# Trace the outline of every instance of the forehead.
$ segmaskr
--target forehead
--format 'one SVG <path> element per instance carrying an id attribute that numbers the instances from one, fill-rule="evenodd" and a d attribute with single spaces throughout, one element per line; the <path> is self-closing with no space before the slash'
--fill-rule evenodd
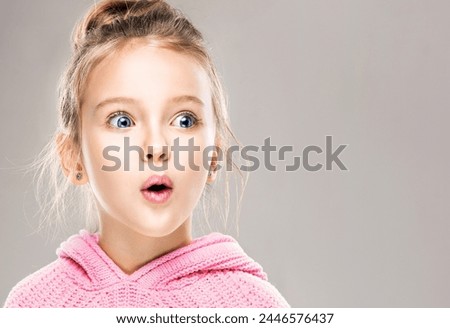
<path id="1" fill-rule="evenodd" d="M 154 44 L 140 41 L 142 42 L 130 42 L 110 53 L 91 70 L 86 80 L 83 97 L 83 103 L 90 105 L 103 99 L 113 97 L 126 97 L 135 98 L 158 106 L 158 102 L 181 95 L 191 95 L 199 98 L 206 104 L 211 104 L 211 86 L 209 78 L 205 70 L 193 56 Z"/>

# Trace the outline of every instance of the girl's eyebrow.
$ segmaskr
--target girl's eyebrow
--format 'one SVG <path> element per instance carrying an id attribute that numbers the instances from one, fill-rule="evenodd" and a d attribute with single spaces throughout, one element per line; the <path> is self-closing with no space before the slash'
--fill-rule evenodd
<path id="1" fill-rule="evenodd" d="M 111 98 L 108 98 L 102 101 L 98 104 L 96 105 L 95 110 L 96 111 L 107 105 L 115 103 L 122 104 L 135 104 L 138 102 L 135 99 L 126 97 L 115 97 Z"/>
<path id="2" fill-rule="evenodd" d="M 96 111 L 109 104 L 115 103 L 122 104 L 135 104 L 139 102 L 139 101 L 133 98 L 125 97 L 115 97 L 111 98 L 108 98 L 104 100 L 103 100 L 98 104 L 96 105 L 95 110 Z M 195 96 L 189 95 L 180 95 L 182 96 L 177 96 L 172 98 L 168 101 L 169 103 L 176 104 L 184 102 L 193 102 L 198 104 L 202 106 L 204 106 L 204 102 L 199 98 Z"/>
<path id="3" fill-rule="evenodd" d="M 195 96 L 189 95 L 183 95 L 179 96 L 176 96 L 169 100 L 169 102 L 173 103 L 192 102 L 196 103 L 202 106 L 204 106 L 205 105 L 203 101 L 199 98 Z"/>

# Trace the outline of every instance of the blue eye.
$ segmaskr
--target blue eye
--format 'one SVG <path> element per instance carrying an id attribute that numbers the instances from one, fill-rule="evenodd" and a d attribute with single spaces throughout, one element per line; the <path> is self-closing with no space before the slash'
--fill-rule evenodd
<path id="1" fill-rule="evenodd" d="M 116 113 L 111 117 L 108 119 L 109 126 L 110 125 L 114 127 L 119 128 L 121 129 L 130 127 L 133 125 L 133 121 L 131 119 L 127 114 L 121 112 L 117 112 L 119 113 Z"/>
<path id="2" fill-rule="evenodd" d="M 189 128 L 193 126 L 198 123 L 198 121 L 192 114 L 188 113 L 183 113 L 176 117 L 176 118 L 174 121 L 175 124 L 183 128 Z"/>

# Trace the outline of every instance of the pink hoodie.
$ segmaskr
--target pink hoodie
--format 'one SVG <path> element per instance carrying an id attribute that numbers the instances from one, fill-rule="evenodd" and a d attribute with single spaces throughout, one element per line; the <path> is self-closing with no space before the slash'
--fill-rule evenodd
<path id="1" fill-rule="evenodd" d="M 267 281 L 267 276 L 263 271 L 261 266 L 248 257 L 232 237 L 218 233 L 214 233 L 195 239 L 190 244 L 162 256 L 148 263 L 130 275 L 125 274 L 104 252 L 98 245 L 98 235 L 83 231 L 71 237 L 57 250 L 58 259 L 18 283 L 10 293 L 4 307 L 187 307 L 290 307 L 273 285 Z"/>

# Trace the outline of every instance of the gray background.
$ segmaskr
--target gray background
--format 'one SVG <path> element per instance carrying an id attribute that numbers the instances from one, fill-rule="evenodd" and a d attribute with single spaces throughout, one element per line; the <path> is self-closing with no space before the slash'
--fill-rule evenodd
<path id="1" fill-rule="evenodd" d="M 448 140 L 450 63 L 449 1 L 385 0 L 308 0 L 213 0 L 171 0 L 172 4 L 182 9 L 206 35 L 229 95 L 231 117 L 235 132 L 243 144 L 261 145 L 266 136 L 276 145 L 292 145 L 299 155 L 307 145 L 325 146 L 325 135 L 332 135 L 334 144 L 349 144 L 340 157 L 350 171 L 331 170 L 285 172 L 280 161 L 276 173 L 261 169 L 251 174 L 242 210 L 238 240 L 249 255 L 262 264 L 270 280 L 294 307 L 450 307 L 450 259 L 449 144 Z M 1 187 L 0 255 L 1 263 L 0 302 L 4 301 L 11 287 L 25 276 L 55 259 L 55 250 L 66 234 L 47 242 L 45 235 L 35 234 L 34 201 L 30 181 L 14 169 L 29 162 L 44 145 L 55 128 L 56 84 L 69 53 L 69 36 L 75 22 L 93 1 L 44 0 L 2 1 L 0 13 L 0 67 L 1 149 L 0 163 Z M 323 162 L 323 153 L 310 159 Z"/>

